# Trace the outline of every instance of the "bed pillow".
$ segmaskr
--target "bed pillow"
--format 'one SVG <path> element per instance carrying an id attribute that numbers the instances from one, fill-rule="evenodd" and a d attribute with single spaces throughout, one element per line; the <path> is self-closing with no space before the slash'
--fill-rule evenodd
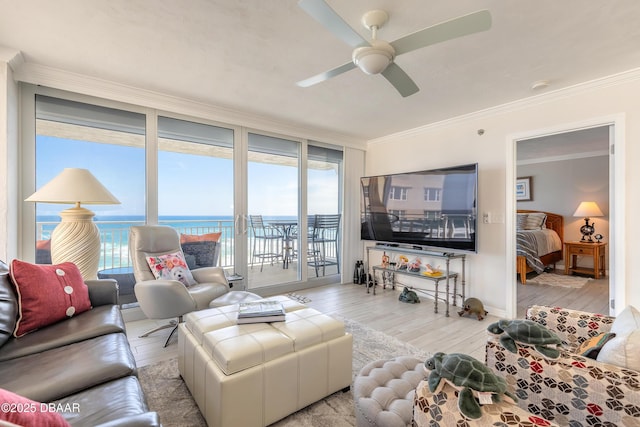
<path id="1" fill-rule="evenodd" d="M 527 220 L 527 214 L 522 213 L 518 213 L 517 216 L 517 225 L 516 223 L 517 230 L 524 230 L 527 228 L 525 228 Z"/>
<path id="2" fill-rule="evenodd" d="M 48 410 L 49 406 L 29 399 L 4 389 L 0 389 L 0 401 L 8 408 L 0 411 L 0 420 L 8 422 L 18 426 L 43 427 L 66 427 L 71 425 L 59 413 L 54 410 Z"/>
<path id="3" fill-rule="evenodd" d="M 196 284 L 191 272 L 186 262 L 184 255 L 181 250 L 173 252 L 158 254 L 146 254 L 146 259 L 149 266 L 156 279 L 173 280 L 179 281 L 186 286 L 190 286 Z"/>
<path id="4" fill-rule="evenodd" d="M 538 212 L 527 213 L 523 226 L 522 230 L 538 230 L 546 227 L 546 214 Z"/>
<path id="5" fill-rule="evenodd" d="M 617 335 L 605 344 L 598 355 L 596 360 L 600 362 L 608 363 L 634 370 L 640 370 L 640 312 L 632 306 L 627 306 L 615 319 L 611 327 L 610 332 Z"/>
<path id="6" fill-rule="evenodd" d="M 18 318 L 13 336 L 19 337 L 43 327 L 57 322 L 91 309 L 91 305 L 87 287 L 78 268 L 74 263 L 68 262 L 55 265 L 37 265 L 14 259 L 10 266 L 10 274 L 18 296 Z"/>

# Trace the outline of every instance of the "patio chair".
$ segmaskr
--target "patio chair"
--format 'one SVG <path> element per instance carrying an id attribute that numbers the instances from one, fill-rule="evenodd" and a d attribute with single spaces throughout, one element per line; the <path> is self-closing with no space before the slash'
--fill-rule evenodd
<path id="1" fill-rule="evenodd" d="M 251 258 L 251 267 L 252 269 L 256 259 L 260 259 L 261 264 L 260 270 L 262 273 L 265 259 L 270 261 L 271 264 L 282 256 L 279 249 L 282 244 L 283 234 L 276 228 L 265 224 L 261 215 L 249 215 L 250 225 L 253 236 L 253 242 Z"/>
<path id="2" fill-rule="evenodd" d="M 337 268 L 337 273 L 340 274 L 340 259 L 339 236 L 339 231 L 341 216 L 340 214 L 319 214 L 315 216 L 313 232 L 311 236 L 311 249 L 313 256 L 309 264 L 315 268 L 316 276 L 318 278 L 320 266 L 322 269 L 322 275 L 325 275 L 326 266 L 335 265 Z"/>

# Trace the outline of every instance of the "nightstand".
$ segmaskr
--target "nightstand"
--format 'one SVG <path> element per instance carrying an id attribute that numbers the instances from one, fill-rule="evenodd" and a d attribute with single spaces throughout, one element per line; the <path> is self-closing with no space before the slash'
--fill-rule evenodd
<path id="1" fill-rule="evenodd" d="M 574 242 L 564 242 L 565 275 L 573 272 L 593 275 L 595 279 L 599 279 L 601 275 L 605 277 L 605 255 L 606 243 L 601 242 L 599 243 L 595 242 L 591 243 L 587 242 L 576 241 Z M 578 256 L 588 256 L 593 258 L 593 268 L 579 267 L 577 265 L 577 260 Z"/>

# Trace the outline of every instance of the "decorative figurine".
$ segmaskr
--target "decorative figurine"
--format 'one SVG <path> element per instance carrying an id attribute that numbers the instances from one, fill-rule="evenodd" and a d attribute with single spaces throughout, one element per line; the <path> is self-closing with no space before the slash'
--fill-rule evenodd
<path id="1" fill-rule="evenodd" d="M 383 252 L 382 260 L 381 263 L 381 267 L 384 268 L 389 268 L 389 256 L 385 253 L 387 252 Z"/>
<path id="2" fill-rule="evenodd" d="M 420 303 L 420 300 L 416 292 L 406 287 L 405 287 L 402 292 L 399 296 L 399 301 L 407 303 Z"/>
<path id="3" fill-rule="evenodd" d="M 485 315 L 489 314 L 484 308 L 483 303 L 479 299 L 475 298 L 467 298 L 463 304 L 463 309 L 458 312 L 459 316 L 463 316 L 465 314 L 475 314 L 478 320 L 483 320 Z"/>
<path id="4" fill-rule="evenodd" d="M 397 266 L 397 270 L 406 270 L 408 265 L 409 260 L 408 259 L 405 255 L 400 255 L 398 258 Z"/>
<path id="5" fill-rule="evenodd" d="M 417 258 L 407 266 L 409 272 L 420 272 L 421 264 L 421 260 L 418 258 Z"/>

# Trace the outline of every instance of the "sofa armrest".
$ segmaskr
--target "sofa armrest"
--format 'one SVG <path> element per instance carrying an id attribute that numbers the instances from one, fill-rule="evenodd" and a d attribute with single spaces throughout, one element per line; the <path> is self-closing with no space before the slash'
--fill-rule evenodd
<path id="1" fill-rule="evenodd" d="M 523 346 L 519 347 L 517 354 L 512 353 L 501 345 L 496 337 L 490 336 L 486 346 L 486 364 L 495 372 L 506 379 L 507 383 L 515 387 L 515 393 L 519 400 L 518 405 L 525 410 L 562 425 L 570 425 L 570 421 L 578 425 L 626 425 L 624 420 L 640 416 L 640 372 L 635 371 L 603 363 L 562 350 L 558 360 L 547 360 L 532 349 Z"/>
<path id="2" fill-rule="evenodd" d="M 528 308 L 526 318 L 536 322 L 546 327 L 557 334 L 569 348 L 574 349 L 583 342 L 601 333 L 610 331 L 614 318 L 606 315 L 555 307 L 534 305 Z"/>
<path id="3" fill-rule="evenodd" d="M 95 427 L 160 427 L 161 425 L 157 412 L 147 412 L 142 414 L 134 415 L 105 423 L 100 424 Z"/>
<path id="4" fill-rule="evenodd" d="M 118 305 L 118 287 L 116 279 L 95 279 L 85 281 L 88 287 L 90 300 L 93 307 L 104 305 Z"/>

